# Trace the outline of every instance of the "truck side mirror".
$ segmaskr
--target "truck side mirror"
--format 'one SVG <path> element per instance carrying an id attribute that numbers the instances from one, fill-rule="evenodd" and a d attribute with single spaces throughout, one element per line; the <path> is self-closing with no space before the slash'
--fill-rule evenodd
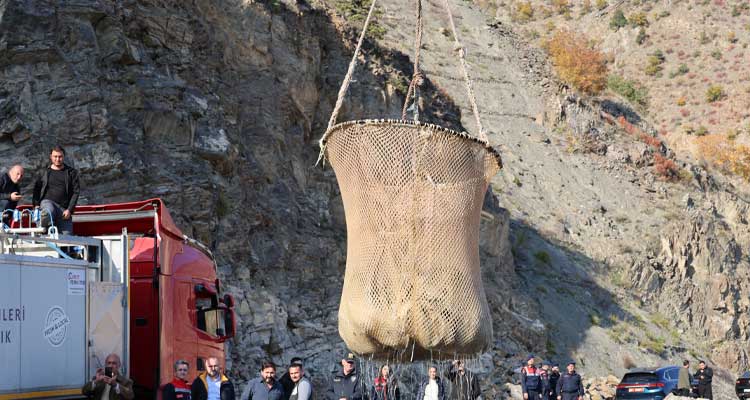
<path id="1" fill-rule="evenodd" d="M 232 295 L 230 294 L 225 294 L 223 297 L 223 303 L 230 309 L 234 307 L 234 300 Z"/>
<path id="2" fill-rule="evenodd" d="M 234 337 L 236 329 L 234 311 L 231 307 L 225 311 L 224 315 L 224 319 L 226 332 L 225 334 L 221 335 L 222 339 L 226 340 Z"/>

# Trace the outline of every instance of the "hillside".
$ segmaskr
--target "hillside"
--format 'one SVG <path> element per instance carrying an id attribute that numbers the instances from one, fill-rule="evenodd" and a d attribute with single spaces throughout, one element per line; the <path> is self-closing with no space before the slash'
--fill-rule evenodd
<path id="1" fill-rule="evenodd" d="M 748 256 L 743 249 L 750 243 L 747 228 L 748 188 L 736 179 L 713 174 L 667 147 L 650 145 L 621 125 L 613 125 L 600 117 L 601 111 L 630 119 L 643 134 L 654 131 L 650 114 L 632 111 L 627 103 L 615 97 L 586 100 L 558 84 L 543 52 L 534 48 L 523 35 L 487 14 L 486 4 L 455 3 L 461 35 L 468 52 L 485 126 L 490 126 L 490 141 L 501 149 L 506 165 L 493 186 L 502 206 L 509 210 L 511 219 L 511 246 L 520 280 L 507 307 L 529 328 L 545 336 L 520 343 L 556 360 L 572 355 L 583 360 L 584 371 L 607 371 L 619 376 L 628 365 L 678 364 L 681 358 L 705 357 L 727 370 L 739 371 L 747 367 L 747 322 Z M 463 111 L 462 122 L 470 130 L 474 127 L 454 57 L 447 57 L 453 45 L 445 33 L 446 22 L 441 2 L 426 2 L 426 32 L 441 32 L 425 40 L 423 65 L 429 77 L 455 99 Z M 382 19 L 385 33 L 381 42 L 409 54 L 411 21 L 409 5 L 387 4 Z M 681 178 L 671 182 L 659 172 L 656 156 L 675 159 Z M 517 346 L 511 353 L 520 356 Z"/>
<path id="2" fill-rule="evenodd" d="M 481 6 L 498 20 L 511 25 L 531 43 L 540 46 L 560 29 L 569 29 L 586 34 L 609 59 L 609 75 L 628 83 L 634 92 L 627 101 L 650 121 L 659 136 L 684 157 L 722 170 L 714 164 L 717 144 L 723 147 L 740 146 L 745 159 L 742 174 L 748 179 L 750 131 L 750 85 L 750 53 L 747 49 L 750 42 L 750 6 L 744 1 L 617 1 L 597 0 L 514 1 L 480 1 Z M 624 94 L 610 80 L 609 95 Z"/>
<path id="3" fill-rule="evenodd" d="M 28 167 L 28 177 L 45 166 L 49 144 L 63 143 L 82 175 L 84 204 L 160 196 L 165 199 L 181 229 L 210 246 L 217 256 L 221 275 L 238 302 L 239 331 L 230 348 L 229 371 L 238 384 L 254 376 L 261 357 L 285 364 L 295 355 L 304 357 L 317 387 L 327 387 L 329 370 L 344 349 L 336 328 L 346 249 L 345 224 L 340 194 L 331 168 L 314 167 L 318 152 L 316 140 L 324 130 L 352 50 L 364 7 L 361 2 L 198 0 L 193 2 L 89 0 L 65 3 L 12 1 L 0 2 L 0 154 L 3 168 L 19 161 Z M 748 367 L 750 265 L 749 192 L 734 179 L 723 177 L 662 146 L 652 146 L 625 132 L 618 116 L 647 133 L 660 123 L 649 113 L 634 111 L 619 97 L 582 98 L 558 82 L 545 55 L 523 32 L 533 21 L 518 27 L 497 19 L 488 5 L 459 1 L 451 3 L 468 56 L 480 110 L 492 144 L 501 152 L 505 165 L 486 200 L 481 243 L 483 276 L 493 315 L 496 348 L 471 363 L 482 375 L 486 398 L 507 397 L 505 383 L 518 379 L 511 373 L 529 351 L 558 362 L 574 356 L 587 376 L 620 375 L 628 366 L 660 364 L 703 356 L 719 368 L 724 394 L 735 373 Z M 399 116 L 412 54 L 413 4 L 389 0 L 382 2 L 373 39 L 369 40 L 341 119 Z M 428 80 L 423 90 L 424 120 L 475 133 L 441 1 L 425 1 L 424 71 Z M 668 181 L 654 163 L 657 155 L 676 163 L 680 180 Z M 601 118 L 601 110 L 614 117 L 614 125 Z M 24 191 L 30 191 L 31 179 L 24 180 Z"/>

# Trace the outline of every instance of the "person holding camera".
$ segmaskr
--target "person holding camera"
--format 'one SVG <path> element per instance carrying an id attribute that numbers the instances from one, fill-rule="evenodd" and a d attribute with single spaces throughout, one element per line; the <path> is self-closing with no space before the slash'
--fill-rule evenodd
<path id="1" fill-rule="evenodd" d="M 96 400 L 130 400 L 134 399 L 133 384 L 132 380 L 120 374 L 121 361 L 119 356 L 115 354 L 109 354 L 105 360 L 106 369 L 97 369 L 96 374 L 92 381 L 87 382 L 82 389 L 82 393 L 87 396 Z"/>

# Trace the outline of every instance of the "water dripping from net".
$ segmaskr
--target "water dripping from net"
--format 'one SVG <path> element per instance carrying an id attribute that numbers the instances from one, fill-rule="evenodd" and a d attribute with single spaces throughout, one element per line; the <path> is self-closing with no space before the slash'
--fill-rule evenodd
<path id="1" fill-rule="evenodd" d="M 409 362 L 411 349 L 404 349 L 399 351 L 395 351 L 386 357 L 363 356 L 359 358 L 357 367 L 360 380 L 361 389 L 365 399 L 376 400 L 384 400 L 382 397 L 373 397 L 375 381 L 384 365 L 388 365 L 390 369 L 390 377 L 388 382 L 385 400 L 423 400 L 416 398 L 420 385 L 428 379 L 428 372 L 430 367 L 436 367 L 438 377 L 443 381 L 447 399 L 453 388 L 448 373 L 455 360 L 460 361 L 463 365 L 470 381 L 477 372 L 482 370 L 482 362 L 478 356 L 464 357 L 455 355 L 451 358 L 440 352 L 430 352 L 429 360 Z"/>

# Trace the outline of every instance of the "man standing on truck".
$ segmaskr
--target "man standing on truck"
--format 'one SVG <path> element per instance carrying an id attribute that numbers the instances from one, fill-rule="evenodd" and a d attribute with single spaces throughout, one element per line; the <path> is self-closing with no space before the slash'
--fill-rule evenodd
<path id="1" fill-rule="evenodd" d="M 23 177 L 24 171 L 23 167 L 20 165 L 13 165 L 8 171 L 0 177 L 0 213 L 4 213 L 5 209 L 15 210 L 18 203 L 23 197 L 20 193 L 19 183 Z M 2 222 L 7 224 L 8 219 L 5 214 L 3 214 Z"/>
<path id="2" fill-rule="evenodd" d="M 246 387 L 241 396 L 241 400 L 282 400 L 284 396 L 284 390 L 281 384 L 275 379 L 276 367 L 274 363 L 270 361 L 265 361 L 261 363 L 260 376 L 251 380 L 247 383 Z"/>
<path id="3" fill-rule="evenodd" d="M 42 172 L 35 182 L 33 196 L 33 206 L 42 208 L 42 226 L 46 228 L 52 223 L 64 234 L 72 234 L 73 228 L 72 217 L 79 195 L 79 175 L 77 170 L 64 163 L 65 150 L 60 146 L 56 146 L 51 149 L 50 157 L 51 165 Z"/>
<path id="4" fill-rule="evenodd" d="M 134 400 L 133 381 L 126 377 L 121 375 L 120 370 L 121 364 L 120 357 L 115 354 L 111 354 L 106 357 L 105 361 L 106 369 L 97 369 L 95 378 L 83 386 L 82 393 L 96 400 Z"/>
<path id="5" fill-rule="evenodd" d="M 206 362 L 206 367 L 207 371 L 200 374 L 193 382 L 191 388 L 191 396 L 192 400 L 235 400 L 234 386 L 227 376 L 221 372 L 218 359 L 215 357 L 209 357 Z"/>
<path id="6" fill-rule="evenodd" d="M 162 393 L 162 400 L 191 400 L 191 391 L 189 383 L 186 379 L 189 369 L 189 365 L 187 361 L 183 360 L 177 360 L 174 364 L 174 370 L 175 378 L 169 383 L 164 386 Z"/>

